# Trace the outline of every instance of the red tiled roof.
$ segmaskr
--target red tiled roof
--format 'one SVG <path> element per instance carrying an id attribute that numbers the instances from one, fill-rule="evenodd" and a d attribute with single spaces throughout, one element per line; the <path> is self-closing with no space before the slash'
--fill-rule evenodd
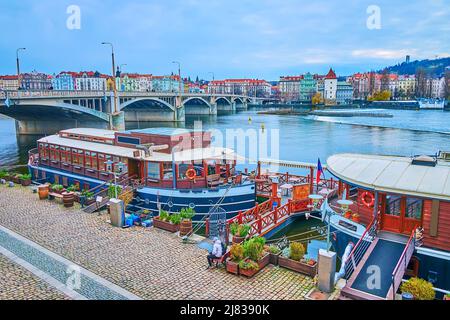
<path id="1" fill-rule="evenodd" d="M 335 73 L 332 69 L 331 67 L 328 73 L 325 77 L 325 79 L 337 79 L 337 77 Z"/>
<path id="2" fill-rule="evenodd" d="M 18 78 L 18 76 L 16 75 L 2 75 L 4 76 L 0 76 L 0 79 L 7 80 L 17 80 Z"/>

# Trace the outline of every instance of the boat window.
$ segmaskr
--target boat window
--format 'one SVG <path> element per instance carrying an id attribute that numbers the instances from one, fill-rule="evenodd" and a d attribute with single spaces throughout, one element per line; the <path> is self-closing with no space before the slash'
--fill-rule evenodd
<path id="1" fill-rule="evenodd" d="M 422 216 L 423 201 L 421 199 L 409 197 L 407 199 L 406 212 L 405 216 L 408 218 L 411 218 L 420 220 Z"/>
<path id="2" fill-rule="evenodd" d="M 385 213 L 389 215 L 400 216 L 401 212 L 401 196 L 397 196 L 389 195 L 387 196 L 386 197 L 386 208 Z"/>
<path id="3" fill-rule="evenodd" d="M 171 180 L 173 176 L 172 163 L 164 163 L 163 166 L 163 179 L 167 180 Z"/>
<path id="4" fill-rule="evenodd" d="M 188 164 L 179 164 L 178 171 L 178 178 L 181 179 L 185 179 L 186 177 L 186 171 L 189 169 L 190 165 Z"/>
<path id="5" fill-rule="evenodd" d="M 149 178 L 158 179 L 160 178 L 160 163 L 148 162 L 148 176 Z"/>

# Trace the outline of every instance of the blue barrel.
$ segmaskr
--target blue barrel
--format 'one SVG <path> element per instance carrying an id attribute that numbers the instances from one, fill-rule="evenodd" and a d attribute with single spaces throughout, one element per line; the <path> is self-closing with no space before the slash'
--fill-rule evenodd
<path id="1" fill-rule="evenodd" d="M 403 294 L 402 292 L 402 300 L 414 300 L 414 296 L 412 294 L 408 292 L 404 292 Z"/>

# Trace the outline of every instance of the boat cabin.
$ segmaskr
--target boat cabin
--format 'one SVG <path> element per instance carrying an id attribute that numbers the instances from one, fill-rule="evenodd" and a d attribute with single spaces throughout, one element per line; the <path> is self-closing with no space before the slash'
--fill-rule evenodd
<path id="1" fill-rule="evenodd" d="M 412 231 L 419 227 L 423 227 L 423 246 L 441 250 L 450 251 L 450 161 L 443 158 L 425 156 L 411 157 L 404 157 L 352 154 L 338 154 L 330 157 L 327 161 L 329 172 L 339 179 L 339 186 L 338 191 L 339 197 L 344 196 L 354 202 L 349 208 L 353 213 L 357 213 L 362 224 L 367 226 L 376 215 L 379 230 L 402 235 L 410 235 Z"/>
<path id="2" fill-rule="evenodd" d="M 83 189 L 90 189 L 90 181 L 112 181 L 116 179 L 133 179 L 141 185 L 149 187 L 183 189 L 213 188 L 231 182 L 238 184 L 242 181 L 242 177 L 235 171 L 236 163 L 239 158 L 233 150 L 211 146 L 211 132 L 166 128 L 156 128 L 118 132 L 100 129 L 75 128 L 61 131 L 57 134 L 39 139 L 37 143 L 37 151 L 30 153 L 30 163 L 34 164 L 34 180 L 48 180 L 65 185 L 69 184 L 67 174 L 72 174 L 77 177 L 83 177 Z M 39 170 L 45 168 L 52 170 Z"/>

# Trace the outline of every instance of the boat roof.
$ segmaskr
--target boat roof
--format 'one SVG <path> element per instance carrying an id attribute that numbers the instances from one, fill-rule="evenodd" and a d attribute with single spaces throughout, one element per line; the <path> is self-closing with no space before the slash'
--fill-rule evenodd
<path id="1" fill-rule="evenodd" d="M 412 164 L 412 158 L 407 157 L 355 154 L 339 154 L 331 156 L 327 160 L 327 169 L 335 176 L 351 184 L 357 185 L 365 188 L 378 191 L 444 200 L 450 201 L 450 162 L 438 161 L 435 166 L 431 166 Z"/>
<path id="2" fill-rule="evenodd" d="M 172 162 L 172 155 L 165 153 L 152 151 L 151 156 L 144 157 L 144 151 L 134 148 L 124 147 L 80 140 L 76 140 L 62 137 L 58 135 L 51 135 L 38 140 L 38 143 L 47 143 L 67 147 L 114 155 L 123 157 L 144 159 L 148 161 L 163 162 Z M 208 147 L 206 148 L 197 148 L 174 152 L 174 158 L 175 162 L 179 162 L 200 160 L 204 159 L 209 160 L 226 160 L 230 161 L 234 160 L 239 161 L 246 159 L 236 154 L 234 150 L 228 148 L 214 147 Z M 140 157 L 135 157 L 134 154 L 135 150 L 140 152 Z"/>
<path id="3" fill-rule="evenodd" d="M 78 135 L 95 136 L 101 138 L 114 139 L 115 137 L 115 131 L 102 129 L 90 128 L 75 128 L 71 129 L 61 130 L 60 133 L 76 134 Z"/>

